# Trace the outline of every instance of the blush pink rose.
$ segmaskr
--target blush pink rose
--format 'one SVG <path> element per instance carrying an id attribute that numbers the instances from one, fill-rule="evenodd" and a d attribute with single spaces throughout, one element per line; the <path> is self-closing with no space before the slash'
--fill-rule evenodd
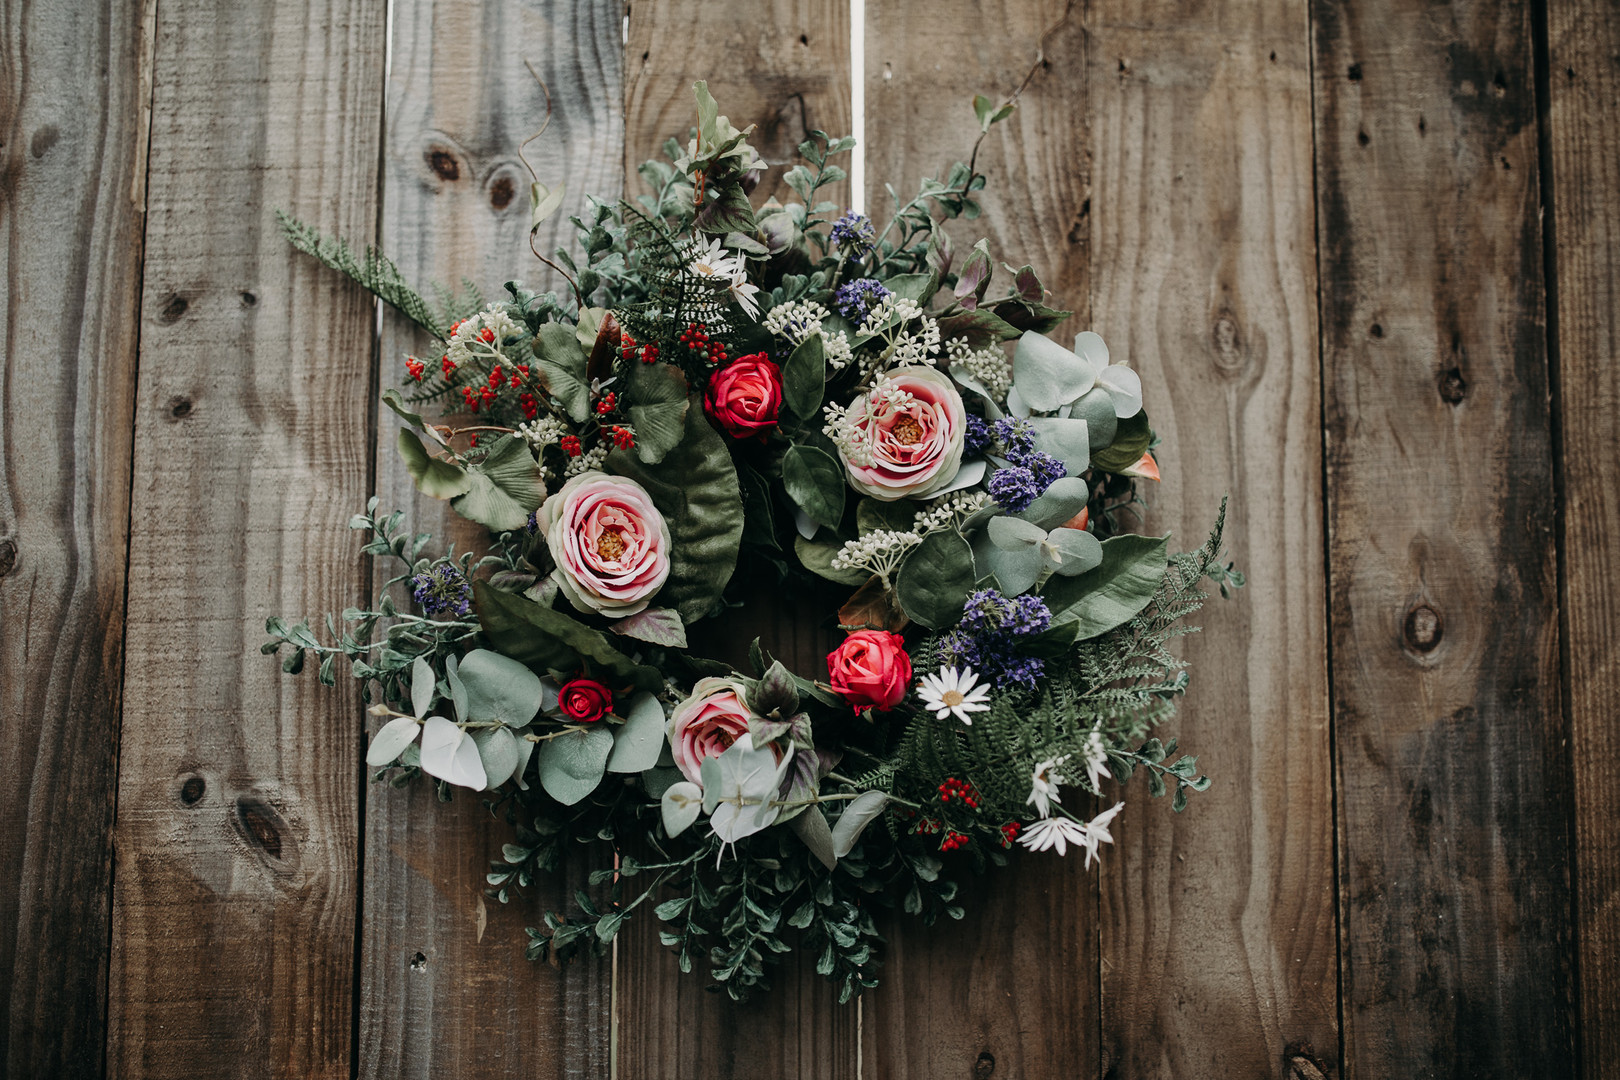
<path id="1" fill-rule="evenodd" d="M 851 430 L 858 434 L 858 453 L 840 446 L 852 488 L 881 501 L 893 501 L 910 496 L 924 496 L 950 485 L 961 466 L 966 415 L 961 396 L 947 375 L 927 366 L 902 368 L 850 406 L 848 417 Z"/>
<path id="2" fill-rule="evenodd" d="M 909 655 L 904 649 L 901 635 L 878 630 L 862 630 L 851 633 L 840 646 L 827 656 L 831 687 L 857 709 L 872 707 L 881 710 L 889 710 L 906 696 L 912 679 L 912 667 Z"/>
<path id="3" fill-rule="evenodd" d="M 779 368 L 762 353 L 740 357 L 712 374 L 703 401 L 705 411 L 712 421 L 733 437 L 740 439 L 757 435 L 762 437 L 767 430 L 777 425 L 782 399 L 782 386 Z"/>
<path id="4" fill-rule="evenodd" d="M 688 697 L 674 708 L 666 731 L 675 763 L 686 779 L 702 788 L 701 767 L 703 760 L 718 757 L 747 731 L 751 712 L 744 700 L 745 687 L 738 679 L 712 676 L 699 679 Z"/>
<path id="5" fill-rule="evenodd" d="M 617 619 L 643 611 L 668 577 L 670 539 L 666 523 L 645 489 L 631 479 L 588 471 L 573 478 L 543 504 L 536 516 L 537 526 L 544 535 L 557 568 L 556 578 L 562 591 L 578 610 Z"/>

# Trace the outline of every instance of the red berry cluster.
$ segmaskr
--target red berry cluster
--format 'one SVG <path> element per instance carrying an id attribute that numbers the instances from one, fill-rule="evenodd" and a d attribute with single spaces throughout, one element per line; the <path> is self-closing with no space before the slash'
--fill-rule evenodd
<path id="1" fill-rule="evenodd" d="M 1012 820 L 999 827 L 1002 835 L 1002 847 L 1011 848 L 1022 828 L 1022 822 Z"/>
<path id="2" fill-rule="evenodd" d="M 577 436 L 571 435 L 565 435 L 559 440 L 559 444 L 562 450 L 570 457 L 578 457 L 582 452 L 582 445 L 580 440 Z"/>
<path id="3" fill-rule="evenodd" d="M 524 414 L 526 420 L 533 421 L 538 415 L 539 410 L 537 400 L 532 392 L 525 391 L 519 395 L 519 404 Z"/>
<path id="4" fill-rule="evenodd" d="M 442 358 L 441 367 L 443 374 L 447 377 L 453 374 L 457 369 L 457 365 L 449 359 L 446 353 Z"/>
<path id="5" fill-rule="evenodd" d="M 969 838 L 965 835 L 950 829 L 946 834 L 941 843 L 940 850 L 946 852 L 959 849 L 969 844 Z"/>
<path id="6" fill-rule="evenodd" d="M 496 391 L 487 385 L 480 389 L 469 387 L 463 387 L 461 391 L 468 411 L 476 414 L 481 406 L 490 404 L 496 397 Z"/>
<path id="7" fill-rule="evenodd" d="M 632 431 L 616 425 L 609 428 L 609 433 L 615 445 L 621 449 L 630 449 L 635 445 Z"/>
<path id="8" fill-rule="evenodd" d="M 710 338 L 706 332 L 706 324 L 692 323 L 680 336 L 680 342 L 709 363 L 716 365 L 723 364 L 727 358 L 727 351 L 725 345 Z"/>
<path id="9" fill-rule="evenodd" d="M 948 803 L 954 799 L 965 804 L 970 808 L 978 809 L 980 796 L 977 789 L 967 782 L 954 778 L 947 778 L 938 788 L 941 803 Z"/>
<path id="10" fill-rule="evenodd" d="M 627 361 L 638 357 L 642 363 L 651 364 L 659 360 L 660 352 L 658 346 L 652 343 L 641 345 L 636 342 L 629 333 L 625 332 L 621 334 L 620 346 L 621 357 Z"/>
<path id="11" fill-rule="evenodd" d="M 495 336 L 492 329 L 486 327 L 480 331 L 478 335 L 479 339 L 483 341 L 487 344 L 493 344 L 495 340 Z"/>
<path id="12" fill-rule="evenodd" d="M 919 819 L 913 826 L 911 830 L 914 834 L 925 834 L 929 835 L 936 834 L 943 828 L 943 823 L 938 819 L 926 816 Z"/>
<path id="13" fill-rule="evenodd" d="M 425 371 L 425 363 L 417 358 L 409 357 L 406 361 L 406 365 L 409 377 L 418 382 L 422 382 Z"/>
<path id="14" fill-rule="evenodd" d="M 614 392 L 610 391 L 596 404 L 596 412 L 600 415 L 605 416 L 612 412 L 617 404 L 617 398 Z"/>

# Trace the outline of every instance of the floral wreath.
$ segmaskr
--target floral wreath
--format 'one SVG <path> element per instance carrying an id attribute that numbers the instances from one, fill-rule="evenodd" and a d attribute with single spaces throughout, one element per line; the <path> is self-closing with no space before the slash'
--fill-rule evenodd
<path id="1" fill-rule="evenodd" d="M 1243 578 L 1220 559 L 1221 518 L 1201 549 L 1171 556 L 1167 538 L 1129 533 L 1140 480 L 1159 478 L 1139 378 L 1087 330 L 1068 347 L 1047 336 L 1066 321 L 1029 265 L 1013 271 L 1006 296 L 991 296 L 995 264 L 983 239 L 958 261 L 939 221 L 975 217 L 985 178 L 961 162 L 900 205 L 884 229 L 817 196 L 847 175 L 831 161 L 855 143 L 813 131 L 784 180 L 800 201 L 750 203 L 764 163 L 699 82 L 694 136 L 639 170 L 653 191 L 630 203 L 591 201 L 574 224 L 584 256 L 541 257 L 568 281 L 571 295 L 535 294 L 514 282 L 491 304 L 470 288 L 432 309 L 385 260 L 282 217 L 291 244 L 363 284 L 434 338 L 436 359 L 406 359 L 406 389 L 382 397 L 403 420 L 397 447 L 419 489 L 491 531 L 487 552 L 426 556 L 431 540 L 370 503 L 351 525 L 372 535 L 364 551 L 402 564 L 374 610 L 345 610 L 326 644 L 305 624 L 270 618 L 265 653 L 291 647 L 282 667 L 295 674 L 312 653 L 328 686 L 343 654 L 380 723 L 365 758 L 379 780 L 478 791 L 516 830 L 487 875 L 487 895 L 505 904 L 540 875 L 557 873 L 572 842 L 608 844 L 614 864 L 527 934 L 531 959 L 606 948 L 627 918 L 650 902 L 685 972 L 700 958 L 735 1000 L 768 985 L 769 967 L 795 946 L 809 950 L 845 1000 L 878 982 L 877 907 L 961 919 L 957 879 L 1028 852 L 1083 850 L 1088 868 L 1123 805 L 1115 790 L 1138 772 L 1179 811 L 1211 781 L 1150 730 L 1172 714 L 1188 675 L 1167 646 L 1201 605 L 1206 577 L 1225 594 Z M 792 672 L 755 640 L 747 673 L 691 647 L 687 628 L 759 598 L 763 582 L 777 595 L 854 589 L 836 615 L 845 636 L 820 672 Z M 564 192 L 533 184 L 533 228 L 558 209 Z M 979 138 L 1013 110 L 978 97 Z M 1108 807 L 1088 817 L 1085 795 Z"/>

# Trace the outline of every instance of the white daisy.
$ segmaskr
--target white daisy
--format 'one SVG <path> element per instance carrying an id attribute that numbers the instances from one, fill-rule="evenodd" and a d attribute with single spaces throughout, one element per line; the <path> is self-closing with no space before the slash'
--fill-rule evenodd
<path id="1" fill-rule="evenodd" d="M 688 269 L 692 274 L 710 280 L 717 289 L 723 287 L 730 293 L 732 299 L 753 319 L 758 319 L 758 307 L 754 297 L 759 291 L 758 287 L 748 282 L 745 259 L 739 254 L 727 254 L 718 239 L 712 238 L 699 242 L 693 247 Z"/>
<path id="2" fill-rule="evenodd" d="M 1066 817 L 1049 817 L 1035 823 L 1021 833 L 1018 842 L 1032 851 L 1044 851 L 1055 847 L 1060 856 L 1065 855 L 1069 843 L 1084 847 L 1089 844 L 1087 827 Z"/>
<path id="3" fill-rule="evenodd" d="M 1084 826 L 1084 837 L 1079 842 L 1086 847 L 1086 870 L 1090 867 L 1093 857 L 1098 857 L 1098 848 L 1101 843 L 1114 843 L 1107 826 L 1123 807 L 1123 802 L 1118 802 L 1110 809 L 1099 814 Z"/>
<path id="4" fill-rule="evenodd" d="M 1084 750 L 1086 767 L 1091 787 L 1095 791 L 1100 792 L 1100 782 L 1110 776 L 1100 724 L 1095 725 L 1088 736 Z"/>
<path id="5" fill-rule="evenodd" d="M 1037 814 L 1043 819 L 1050 817 L 1050 803 L 1061 803 L 1058 793 L 1059 785 L 1068 781 L 1056 771 L 1068 758 L 1063 757 L 1056 759 L 1048 759 L 1037 764 L 1032 774 L 1032 789 L 1026 803 L 1035 806 Z"/>
<path id="6" fill-rule="evenodd" d="M 959 672 L 954 666 L 941 666 L 937 675 L 926 674 L 921 677 L 917 691 L 926 708 L 933 710 L 937 718 L 942 719 L 953 713 L 966 725 L 972 725 L 971 713 L 988 710 L 989 687 L 976 685 L 978 679 L 970 667 Z"/>

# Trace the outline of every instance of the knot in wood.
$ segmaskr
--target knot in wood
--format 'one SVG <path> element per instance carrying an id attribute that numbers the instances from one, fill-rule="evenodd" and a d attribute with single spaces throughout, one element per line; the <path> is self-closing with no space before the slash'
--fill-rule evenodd
<path id="1" fill-rule="evenodd" d="M 1404 623 L 1404 639 L 1409 648 L 1421 653 L 1428 653 L 1438 646 L 1443 636 L 1443 623 L 1439 613 L 1427 604 L 1418 604 L 1407 613 Z"/>
<path id="2" fill-rule="evenodd" d="M 189 807 L 194 806 L 202 799 L 206 791 L 206 781 L 200 776 L 190 776 L 182 783 L 179 794 L 182 804 Z"/>
<path id="3" fill-rule="evenodd" d="M 1235 374 L 1243 368 L 1245 363 L 1240 326 L 1234 314 L 1228 310 L 1218 312 L 1212 325 L 1211 336 L 1216 368 L 1226 374 Z"/>
<path id="4" fill-rule="evenodd" d="M 428 148 L 424 156 L 429 167 L 439 178 L 445 181 L 455 181 L 459 179 L 460 173 L 459 163 L 454 153 L 450 150 L 441 146 L 433 146 Z"/>
<path id="5" fill-rule="evenodd" d="M 17 560 L 17 548 L 15 542 L 10 539 L 0 540 L 0 578 L 7 576 L 14 570 Z"/>
<path id="6" fill-rule="evenodd" d="M 1458 367 L 1454 366 L 1442 373 L 1439 382 L 1439 392 L 1443 400 L 1452 405 L 1460 404 L 1466 395 L 1467 385 Z"/>
<path id="7" fill-rule="evenodd" d="M 160 323 L 167 325 L 173 324 L 184 316 L 189 306 L 189 301 L 185 297 L 178 294 L 171 294 L 164 302 L 158 313 L 158 319 Z"/>
<path id="8" fill-rule="evenodd" d="M 193 412 L 193 403 L 188 397 L 177 395 L 168 400 L 167 407 L 169 415 L 172 419 L 185 419 Z"/>
<path id="9" fill-rule="evenodd" d="M 515 196 L 516 189 L 511 177 L 505 173 L 496 177 L 490 186 L 489 191 L 491 206 L 497 212 L 504 210 L 511 204 Z"/>
<path id="10" fill-rule="evenodd" d="M 996 1063 L 994 1058 L 989 1052 L 981 1052 L 975 1063 L 973 1072 L 974 1080 L 987 1080 L 993 1075 Z"/>
<path id="11" fill-rule="evenodd" d="M 243 836 L 271 858 L 279 861 L 283 858 L 285 827 L 281 817 L 274 808 L 259 799 L 249 796 L 240 796 L 236 801 L 236 816 Z"/>

